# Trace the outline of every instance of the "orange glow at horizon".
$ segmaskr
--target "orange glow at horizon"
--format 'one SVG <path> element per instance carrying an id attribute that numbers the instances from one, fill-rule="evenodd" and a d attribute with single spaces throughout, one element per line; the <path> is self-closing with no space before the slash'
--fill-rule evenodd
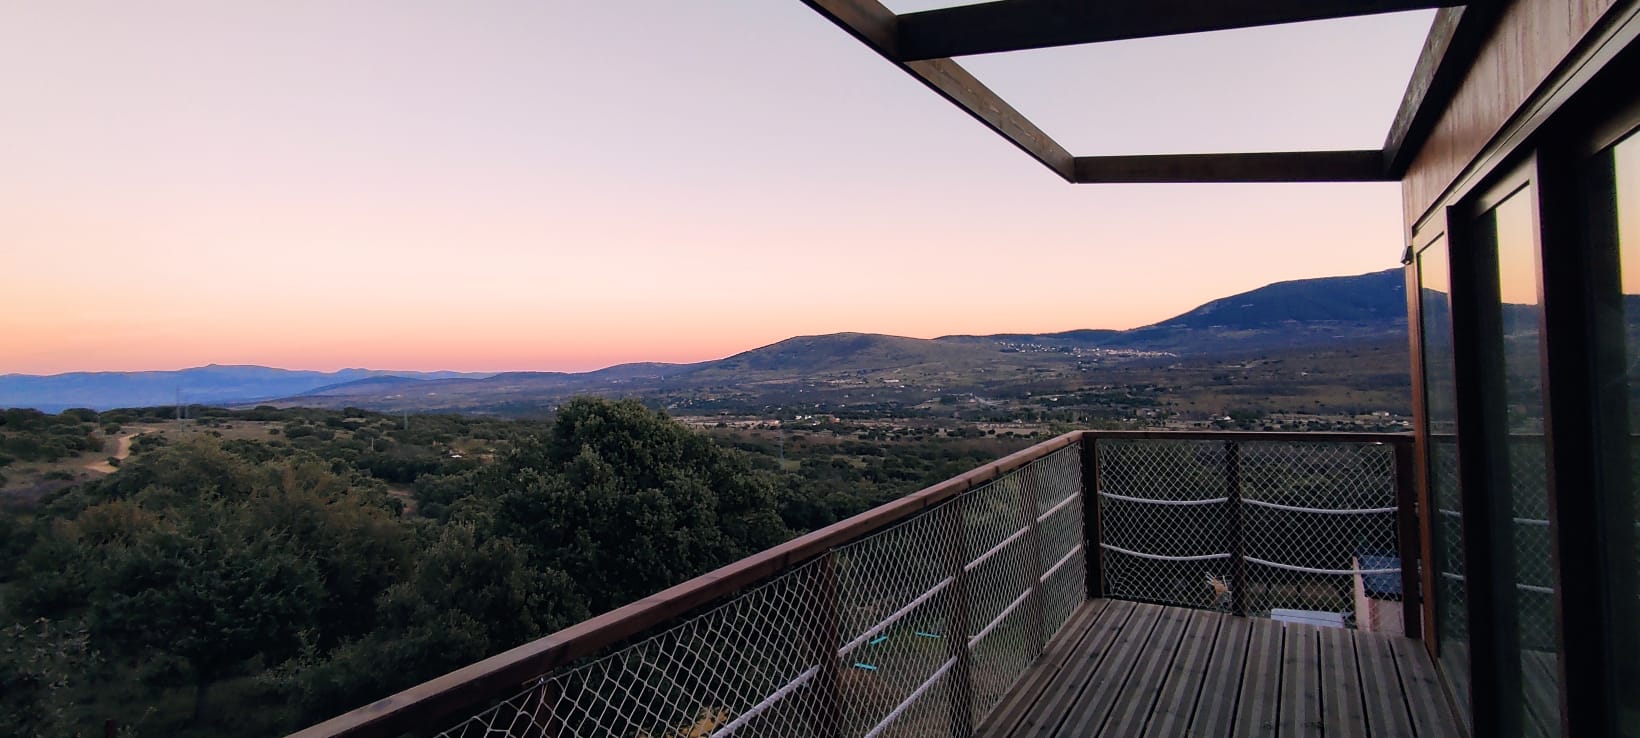
<path id="1" fill-rule="evenodd" d="M 1396 184 L 1069 186 L 797 2 L 730 0 L 712 4 L 499 2 L 481 9 L 381 3 L 242 5 L 171 0 L 142 7 L 102 0 L 0 8 L 0 87 L 8 90 L 6 137 L 0 137 L 0 373 L 170 369 L 214 363 L 325 369 L 582 371 L 631 361 L 710 361 L 797 335 L 850 331 L 915 336 L 1137 327 L 1273 281 L 1374 271 L 1395 266 L 1403 236 Z M 1095 101 L 1033 89 L 1044 70 L 1029 58 L 975 60 L 980 76 L 1060 127 L 1107 119 L 1099 140 L 1123 152 L 1170 152 L 1214 129 L 1208 145 L 1267 150 L 1329 134 L 1337 148 L 1373 148 L 1383 139 L 1429 16 L 1396 14 L 1292 29 L 1219 38 L 1292 76 L 1259 83 L 1288 90 L 1303 110 L 1238 109 L 1216 83 L 1194 89 L 1189 75 L 1148 80 L 1148 88 L 1197 97 L 1224 120 L 1152 110 L 1141 88 L 1106 91 Z M 1153 56 L 1189 67 L 1173 42 L 1111 44 L 1098 62 L 1145 70 Z M 1275 63 L 1319 46 L 1338 58 L 1305 65 Z M 1068 79 L 1100 71 L 1047 66 Z"/>

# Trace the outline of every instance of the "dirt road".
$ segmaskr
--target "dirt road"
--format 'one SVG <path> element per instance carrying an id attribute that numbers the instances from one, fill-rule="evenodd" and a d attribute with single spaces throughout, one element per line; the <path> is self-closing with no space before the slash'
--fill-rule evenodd
<path id="1" fill-rule="evenodd" d="M 117 460 L 123 461 L 130 456 L 132 442 L 135 437 L 154 430 L 150 428 L 142 428 L 134 431 L 117 436 L 117 446 L 112 458 Z M 113 473 L 117 468 L 105 458 L 84 467 L 91 471 L 107 474 Z"/>

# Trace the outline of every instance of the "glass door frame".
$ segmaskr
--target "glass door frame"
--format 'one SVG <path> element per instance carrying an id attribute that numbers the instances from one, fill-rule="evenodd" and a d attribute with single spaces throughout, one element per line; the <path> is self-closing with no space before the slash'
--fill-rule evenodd
<path id="1" fill-rule="evenodd" d="M 1516 576 L 1513 511 L 1508 451 L 1507 406 L 1502 338 L 1503 330 L 1496 234 L 1486 234 L 1482 219 L 1510 197 L 1526 196 L 1532 211 L 1533 253 L 1542 254 L 1539 169 L 1536 151 L 1527 151 L 1510 167 L 1498 173 L 1446 210 L 1451 282 L 1453 349 L 1455 363 L 1464 583 L 1470 648 L 1468 659 L 1472 729 L 1475 736 L 1525 736 L 1523 685 L 1515 592 Z M 1543 304 L 1540 257 L 1535 260 L 1539 305 Z M 1551 538 L 1555 527 L 1551 508 Z"/>
<path id="2" fill-rule="evenodd" d="M 1425 646 L 1436 657 L 1442 650 L 1433 590 L 1431 464 L 1419 255 L 1445 235 L 1451 284 L 1452 351 L 1457 370 L 1457 427 L 1469 656 L 1466 675 L 1451 675 L 1436 658 L 1453 696 L 1452 679 L 1469 677 L 1470 703 L 1457 706 L 1471 718 L 1473 736 L 1519 736 L 1524 734 L 1519 647 L 1513 613 L 1497 606 L 1501 586 L 1513 589 L 1514 566 L 1496 556 L 1499 548 L 1511 548 L 1511 510 L 1488 494 L 1508 472 L 1494 467 L 1507 434 L 1502 373 L 1485 369 L 1499 358 L 1486 344 L 1501 321 L 1495 256 L 1476 246 L 1476 219 L 1528 183 L 1532 185 L 1546 476 L 1561 735 L 1623 736 L 1618 707 L 1627 703 L 1616 665 L 1635 651 L 1640 618 L 1613 614 L 1615 598 L 1634 595 L 1633 588 L 1616 580 L 1637 574 L 1633 560 L 1613 551 L 1624 539 L 1611 534 L 1612 526 L 1633 526 L 1640 490 L 1628 488 L 1614 502 L 1592 492 L 1602 483 L 1615 484 L 1617 470 L 1597 471 L 1599 463 L 1613 464 L 1612 440 L 1601 435 L 1601 413 L 1610 409 L 1595 385 L 1614 345 L 1610 315 L 1600 319 L 1599 295 L 1611 290 L 1613 262 L 1609 213 L 1604 225 L 1589 206 L 1611 196 L 1611 182 L 1590 178 L 1589 159 L 1640 127 L 1640 100 L 1632 81 L 1640 78 L 1640 45 L 1629 44 L 1640 31 L 1631 30 L 1621 43 L 1599 45 L 1596 60 L 1576 70 L 1577 84 L 1543 91 L 1540 105 L 1523 111 L 1426 212 L 1409 218 L 1406 263 L 1420 508 L 1422 515 Z"/>

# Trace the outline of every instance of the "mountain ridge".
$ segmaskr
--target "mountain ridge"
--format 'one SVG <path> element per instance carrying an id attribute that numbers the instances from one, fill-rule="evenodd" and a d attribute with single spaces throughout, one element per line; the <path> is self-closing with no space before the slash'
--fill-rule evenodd
<path id="1" fill-rule="evenodd" d="M 251 364 L 230 365 L 214 364 L 174 370 L 75 372 L 47 375 L 11 373 L 0 376 L 0 407 L 29 407 L 52 413 L 71 408 L 113 409 L 119 407 L 164 406 L 180 401 L 193 404 L 239 404 L 290 397 L 322 388 L 377 377 L 399 377 L 414 381 L 482 378 L 491 374 L 442 371 L 426 372 L 391 370 L 343 369 L 332 372 L 284 369 Z"/>
<path id="2" fill-rule="evenodd" d="M 961 381 L 1000 367 L 1027 373 L 1079 366 L 1380 340 L 1406 334 L 1405 289 L 1399 268 L 1359 275 L 1283 281 L 1215 300 L 1157 323 L 1126 330 L 1078 329 L 1048 333 L 956 334 L 929 339 L 855 332 L 797 336 L 715 360 L 695 363 L 634 362 L 586 372 L 538 372 L 464 373 L 347 369 L 327 373 L 247 365 L 216 365 L 166 372 L 82 372 L 48 376 L 0 375 L 0 404 L 49 408 L 169 405 L 179 386 L 186 402 L 234 405 L 262 402 L 397 409 L 412 404 L 460 411 L 493 406 L 524 407 L 547 405 L 576 393 L 631 395 L 672 391 L 736 392 L 756 383 L 847 382 L 864 375 L 896 373 Z M 194 379 L 237 374 L 214 384 L 181 383 L 183 374 Z M 130 387 L 86 387 L 95 377 Z M 34 381 L 32 402 L 26 395 Z M 110 404 L 112 396 L 128 399 Z"/>

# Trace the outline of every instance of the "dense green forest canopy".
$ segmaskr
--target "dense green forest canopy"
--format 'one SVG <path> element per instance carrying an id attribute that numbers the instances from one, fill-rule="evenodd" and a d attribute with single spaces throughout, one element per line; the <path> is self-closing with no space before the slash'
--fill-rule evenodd
<path id="1" fill-rule="evenodd" d="M 0 520 L 0 734 L 25 736 L 96 735 L 110 719 L 129 735 L 275 735 L 341 712 L 627 602 L 1021 447 L 1029 440 L 983 434 L 810 428 L 806 431 L 691 429 L 636 402 L 571 400 L 547 420 L 502 420 L 448 416 L 388 416 L 356 410 L 188 408 L 189 421 L 172 420 L 175 410 L 6 412 L 0 443 L 21 463 L 84 454 L 100 460 L 110 439 L 127 437 L 132 455 L 103 477 L 66 479 L 40 496 L 6 496 Z"/>

